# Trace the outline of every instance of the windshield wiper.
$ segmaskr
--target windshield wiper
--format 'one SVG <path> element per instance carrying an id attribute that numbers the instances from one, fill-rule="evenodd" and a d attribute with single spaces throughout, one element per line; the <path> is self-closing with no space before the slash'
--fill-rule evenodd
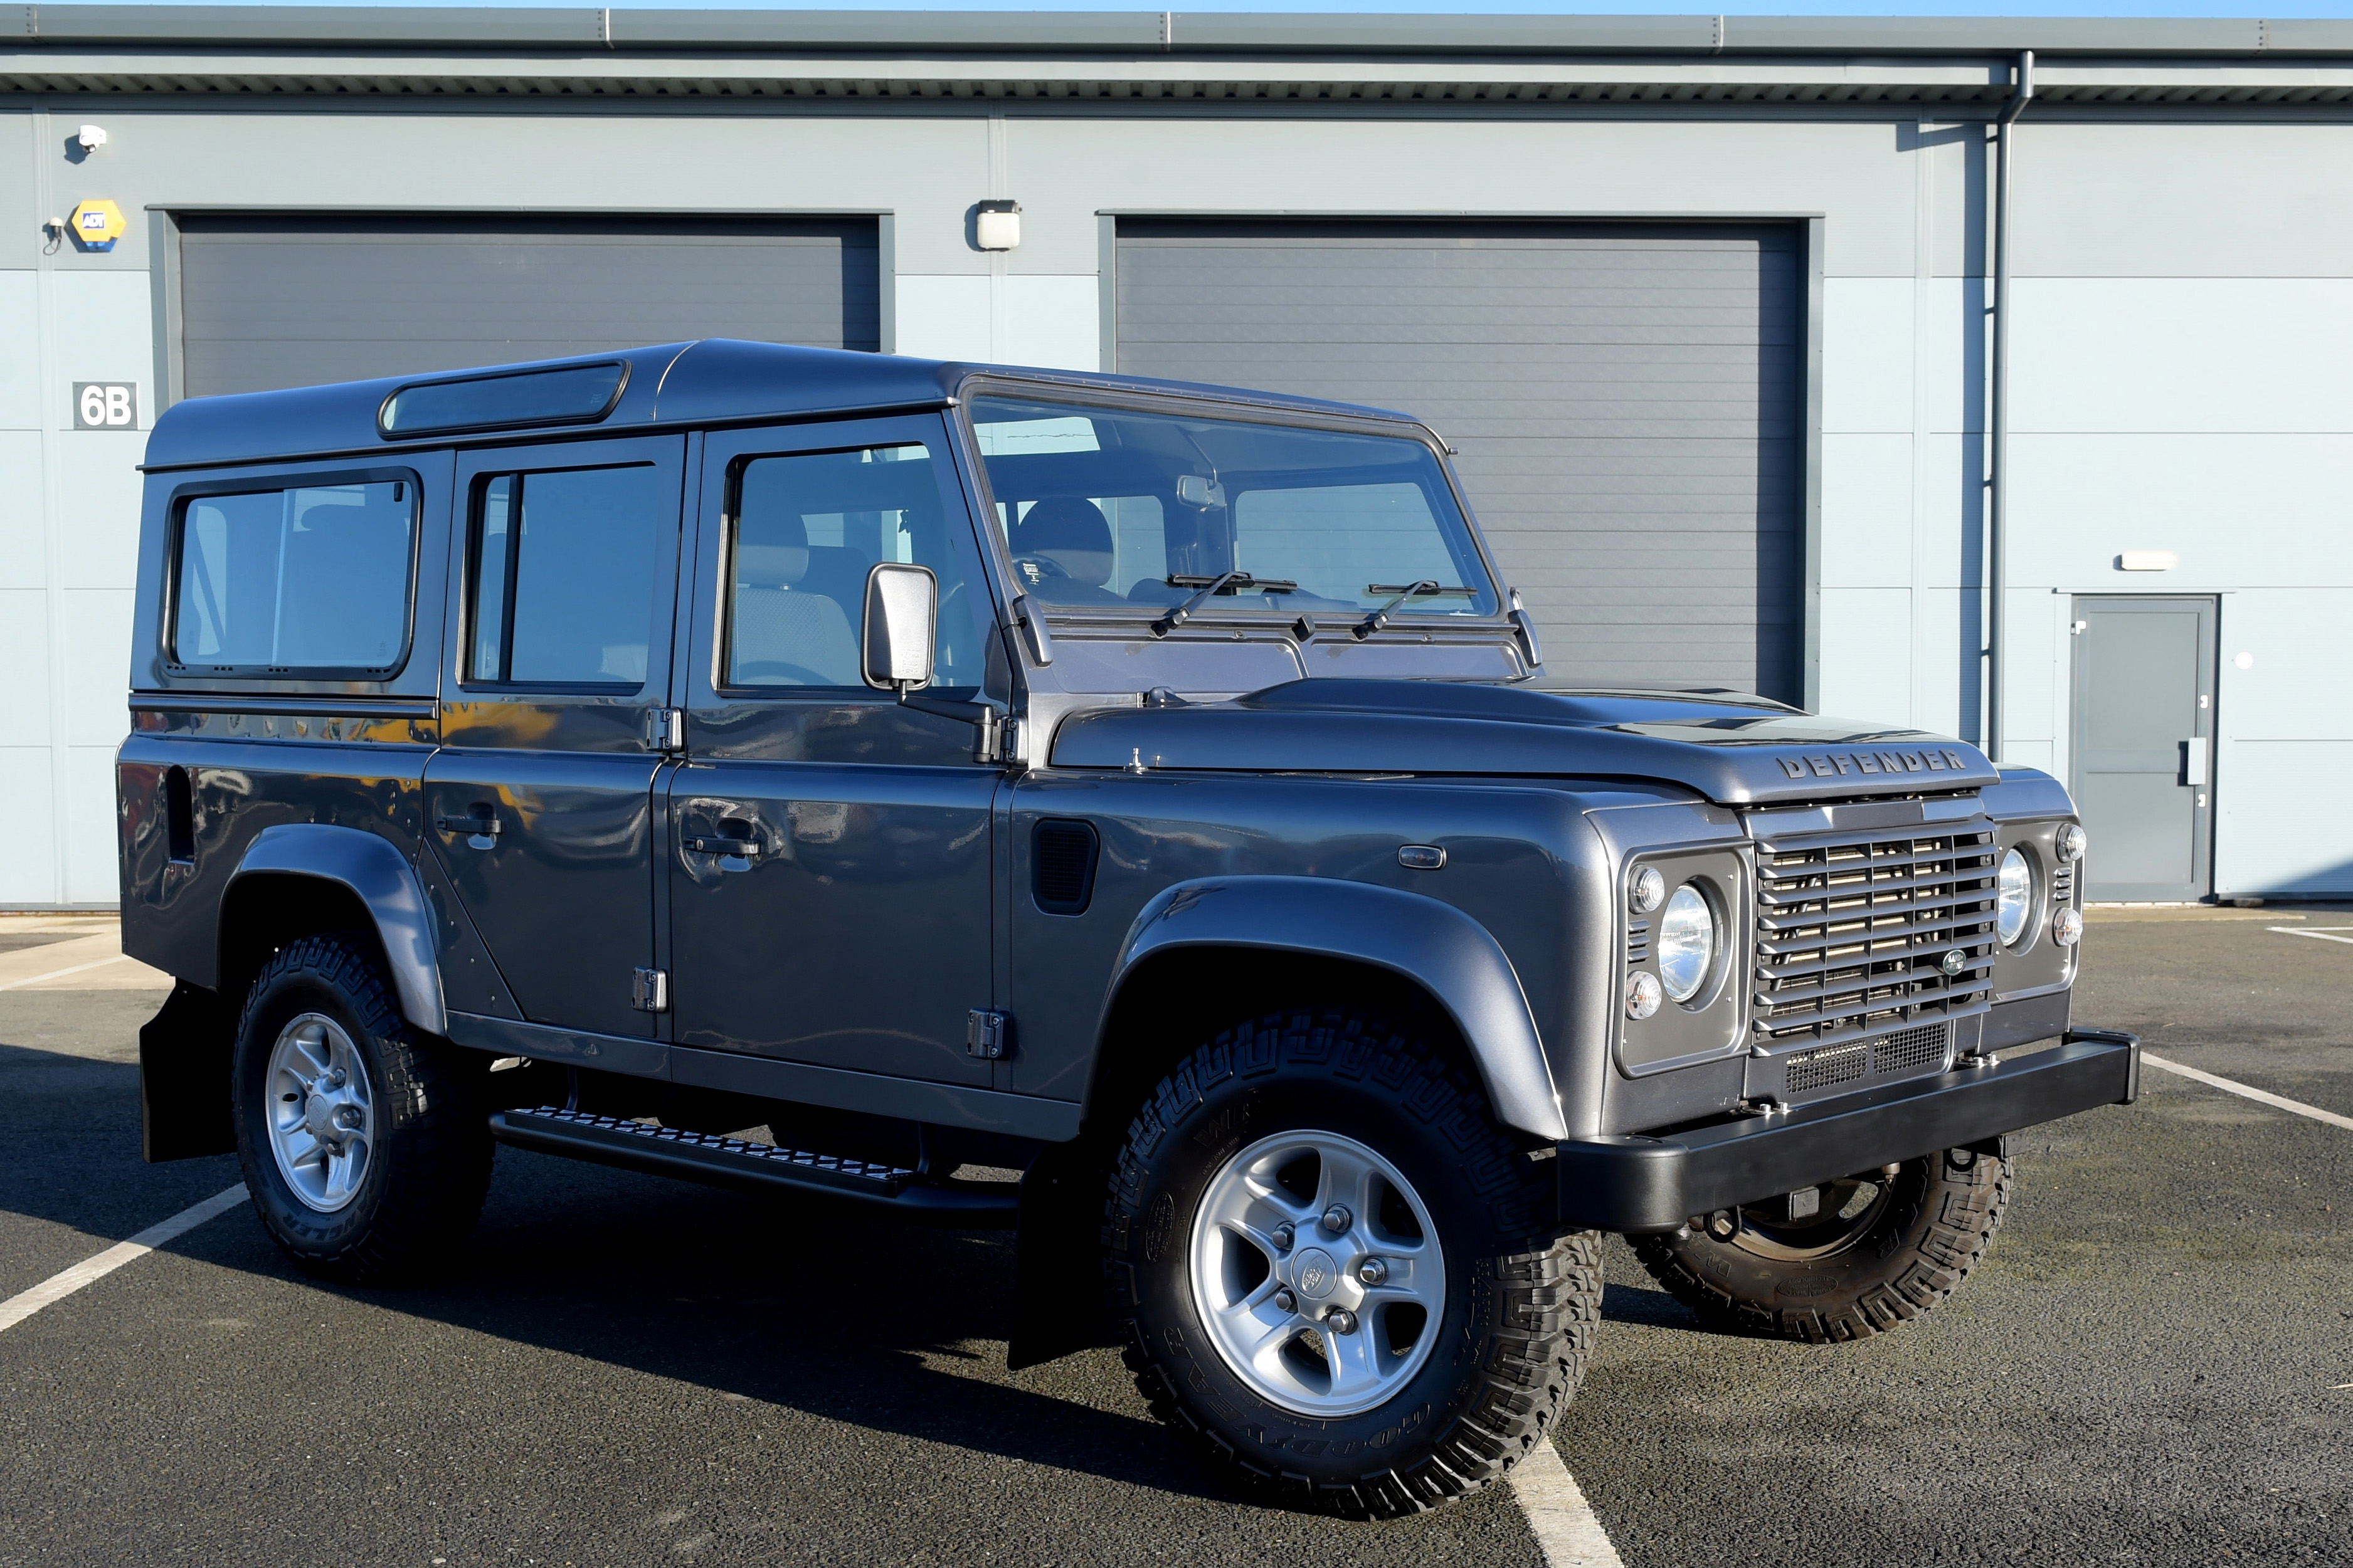
<path id="1" fill-rule="evenodd" d="M 1198 588 L 1191 597 L 1150 626 L 1155 637 L 1163 637 L 1186 622 L 1199 606 L 1219 593 L 1239 594 L 1242 592 L 1291 593 L 1299 590 L 1295 581 L 1278 579 L 1257 579 L 1247 572 L 1231 571 L 1214 576 L 1171 574 L 1163 580 L 1168 586 Z"/>
<path id="2" fill-rule="evenodd" d="M 1458 596 L 1476 598 L 1480 591 L 1474 587 L 1456 585 L 1441 585 L 1434 580 L 1424 580 L 1409 584 L 1366 584 L 1367 594 L 1394 595 L 1388 602 L 1352 630 L 1356 640 L 1364 640 L 1388 626 L 1391 614 L 1409 599 L 1436 596 Z"/>

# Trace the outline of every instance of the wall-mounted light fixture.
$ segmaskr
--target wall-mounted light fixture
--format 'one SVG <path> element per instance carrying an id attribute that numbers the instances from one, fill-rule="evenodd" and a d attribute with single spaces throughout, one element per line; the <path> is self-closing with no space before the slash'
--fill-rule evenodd
<path id="1" fill-rule="evenodd" d="M 2128 572 L 2162 572 L 2173 570 L 2179 563 L 2178 553 L 2168 551 L 2128 551 L 2121 553 L 2116 559 L 2116 564 L 2118 570 Z"/>
<path id="2" fill-rule="evenodd" d="M 1011 251 L 1020 244 L 1021 208 L 1018 203 L 1011 200 L 985 200 L 976 205 L 975 242 L 977 248 L 986 251 Z"/>

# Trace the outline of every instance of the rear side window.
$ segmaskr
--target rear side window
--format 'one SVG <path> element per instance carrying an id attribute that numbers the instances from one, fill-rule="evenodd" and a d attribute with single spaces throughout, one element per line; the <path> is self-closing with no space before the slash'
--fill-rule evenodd
<path id="1" fill-rule="evenodd" d="M 472 538 L 467 679 L 471 682 L 641 687 L 647 679 L 655 591 L 662 580 L 658 552 L 667 531 L 656 467 L 636 466 L 492 475 L 479 485 Z"/>
<path id="2" fill-rule="evenodd" d="M 406 647 L 417 505 L 413 481 L 393 480 L 196 496 L 183 502 L 176 550 L 176 586 L 172 632 L 173 658 L 180 665 L 280 673 L 323 671 L 388 672 L 403 662 Z"/>

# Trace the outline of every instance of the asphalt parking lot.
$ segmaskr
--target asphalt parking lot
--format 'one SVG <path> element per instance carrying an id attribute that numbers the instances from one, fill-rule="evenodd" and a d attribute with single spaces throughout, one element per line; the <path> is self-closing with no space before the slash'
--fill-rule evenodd
<path id="1" fill-rule="evenodd" d="M 293 1272 L 239 1207 L 0 1332 L 0 1564 L 258 1561 L 336 1563 L 1543 1563 L 1542 1548 L 1507 1490 L 1405 1524 L 1357 1525 L 1240 1508 L 1152 1421 L 1108 1350 L 1010 1375 L 1005 1372 L 1013 1263 L 1008 1239 L 908 1229 L 505 1151 L 467 1267 L 439 1285 L 390 1293 L 322 1288 Z M 1597 1363 L 1557 1444 L 1625 1564 L 2353 1562 L 2353 1132 L 2153 1070 L 2143 1099 L 2021 1137 L 2021 1189 L 1989 1261 L 1944 1310 L 1859 1347 L 1788 1346 L 1705 1333 L 1615 1246 Z M 111 965 L 27 986 L 0 978 L 0 1300 L 236 1183 L 228 1160 L 140 1163 L 134 1034 L 161 999 L 135 966 Z M 2353 912 L 2095 910 L 2078 1019 L 2137 1030 L 2166 1058 L 2343 1115 L 2353 1115 L 2353 945 L 2272 930 L 2353 925 Z M 90 933 L 0 921 L 0 960 Z"/>

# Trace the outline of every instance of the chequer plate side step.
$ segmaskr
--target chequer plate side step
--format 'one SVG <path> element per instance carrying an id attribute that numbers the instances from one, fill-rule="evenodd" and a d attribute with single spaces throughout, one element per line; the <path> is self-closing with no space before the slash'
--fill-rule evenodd
<path id="1" fill-rule="evenodd" d="M 945 1183 L 921 1180 L 913 1169 L 577 1111 L 544 1107 L 493 1112 L 489 1124 L 494 1139 L 513 1146 L 623 1168 L 753 1192 L 786 1192 L 844 1198 L 879 1207 L 919 1222 L 980 1227 L 1010 1227 L 1016 1221 L 1018 1183 Z"/>

